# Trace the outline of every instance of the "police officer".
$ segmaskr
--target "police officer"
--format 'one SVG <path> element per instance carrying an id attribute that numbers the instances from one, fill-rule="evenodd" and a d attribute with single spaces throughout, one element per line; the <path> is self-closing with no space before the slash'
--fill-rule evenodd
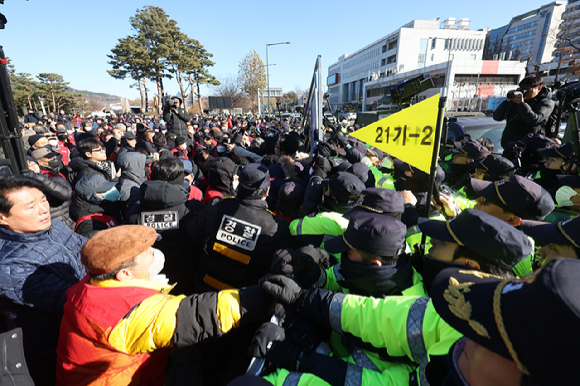
<path id="1" fill-rule="evenodd" d="M 273 261 L 273 272 L 284 274 L 292 274 L 300 280 L 301 285 L 307 288 L 318 282 L 318 286 L 338 291 L 341 287 L 337 282 L 341 276 L 338 272 L 341 268 L 340 264 L 334 265 L 330 269 L 322 270 L 320 262 L 322 256 L 326 253 L 324 250 L 312 248 L 304 252 L 300 252 L 295 255 L 289 252 L 279 251 Z M 355 206 L 345 214 L 332 226 L 327 227 L 330 231 L 324 235 L 323 239 L 331 240 L 333 236 L 341 237 L 348 228 L 349 222 L 355 216 L 371 214 L 375 217 L 381 217 L 372 222 L 383 225 L 388 224 L 389 219 L 382 220 L 383 215 L 400 221 L 404 209 L 402 196 L 397 192 L 390 190 L 378 188 L 369 188 L 362 192 Z M 330 252 L 335 254 L 342 260 L 341 252 Z M 366 230 L 370 232 L 372 228 L 367 226 Z M 377 238 L 388 236 L 382 234 Z M 371 245 L 364 248 L 373 248 Z M 331 223 L 329 218 L 327 226 Z M 370 258 L 366 260 L 374 260 Z"/>
<path id="2" fill-rule="evenodd" d="M 549 193 L 536 183 L 517 174 L 506 179 L 494 182 L 471 179 L 471 185 L 475 193 L 479 196 L 475 208 L 502 220 L 513 226 L 518 227 L 521 223 L 522 219 L 541 220 L 545 219 L 554 209 L 555 205 Z M 532 271 L 534 258 L 533 253 L 514 267 L 514 273 L 518 276 L 524 276 Z"/>
<path id="3" fill-rule="evenodd" d="M 580 273 L 580 261 L 566 259 L 556 259 L 539 271 L 520 279 L 503 279 L 458 269 L 447 269 L 438 276 L 433 286 L 433 304 L 435 309 L 448 324 L 465 336 L 453 344 L 446 357 L 433 358 L 427 369 L 427 380 L 432 384 L 459 385 L 504 385 L 508 386 L 531 385 L 578 385 L 577 348 L 580 343 L 580 335 L 577 328 L 580 312 L 580 303 L 577 296 L 578 280 Z M 535 337 L 530 345 L 530 336 Z"/>
<path id="4" fill-rule="evenodd" d="M 539 249 L 538 254 L 540 258 L 537 265 L 541 268 L 557 257 L 561 257 L 573 259 L 580 259 L 580 216 L 575 218 L 555 223 L 551 223 L 528 220 L 522 220 L 521 229 L 525 233 L 544 245 Z"/>
<path id="5" fill-rule="evenodd" d="M 195 280 L 197 290 L 208 291 L 242 287 L 253 284 L 269 269 L 274 251 L 280 248 L 289 247 L 291 242 L 287 221 L 269 211 L 265 199 L 269 193 L 270 179 L 267 167 L 260 164 L 249 164 L 240 172 L 237 198 L 227 197 L 213 202 L 205 207 L 199 214 L 188 223 L 186 232 L 195 247 L 203 249 L 200 268 L 196 273 Z"/>
<path id="6" fill-rule="evenodd" d="M 390 374 L 392 384 L 425 384 L 425 368 L 431 357 L 446 355 L 451 347 L 462 335 L 447 325 L 435 311 L 428 297 L 386 297 L 381 300 L 337 293 L 321 289 L 304 290 L 291 279 L 283 276 L 271 275 L 260 280 L 262 288 L 284 302 L 295 306 L 311 320 L 344 335 L 351 335 L 364 341 L 368 350 L 388 355 L 393 363 L 414 363 L 418 373 L 406 373 L 397 365 L 382 369 L 383 376 Z M 504 222 L 482 212 L 469 209 L 451 221 L 424 220 L 419 226 L 436 241 L 430 253 L 441 265 L 435 268 L 434 275 L 444 268 L 459 264 L 464 271 L 474 270 L 476 275 L 487 276 L 493 272 L 512 277 L 510 271 L 515 264 L 531 252 L 532 246 L 526 235 Z M 276 365 L 282 365 L 291 371 L 308 372 L 333 385 L 346 385 L 346 378 L 357 384 L 363 384 L 370 368 L 377 365 L 376 357 L 369 357 L 350 363 L 316 353 L 298 352 L 287 349 L 292 343 L 279 338 L 268 342 L 256 340 L 255 345 L 269 345 L 261 351 Z M 277 361 L 281 349 L 295 354 L 294 358 Z M 280 328 L 274 325 L 267 325 L 268 333 Z"/>
<path id="7" fill-rule="evenodd" d="M 471 168 L 469 165 L 470 162 L 479 161 L 485 158 L 490 154 L 488 149 L 476 141 L 469 140 L 464 143 L 457 143 L 456 146 L 462 146 L 451 150 L 452 155 L 452 159 L 447 170 L 445 170 L 445 180 L 444 182 L 454 190 L 459 190 L 468 182 Z"/>
<path id="8" fill-rule="evenodd" d="M 540 154 L 548 160 L 544 164 L 544 168 L 539 170 L 536 174 L 534 181 L 549 191 L 554 196 L 557 189 L 561 187 L 561 185 L 558 180 L 557 175 L 577 174 L 577 168 L 576 157 L 572 141 L 571 141 L 561 146 L 538 150 Z"/>
<path id="9" fill-rule="evenodd" d="M 325 184 L 327 187 L 325 194 L 321 212 L 295 220 L 290 223 L 290 232 L 293 236 L 316 235 L 329 235 L 334 236 L 342 234 L 348 223 L 348 221 L 342 215 L 354 206 L 365 186 L 363 182 L 353 174 L 345 172 L 338 172 L 329 179 Z M 316 247 L 324 240 L 317 240 Z"/>
<path id="10" fill-rule="evenodd" d="M 480 180 L 491 181 L 496 181 L 508 178 L 515 174 L 515 165 L 509 160 L 498 155 L 490 154 L 485 159 L 468 163 L 469 167 L 474 171 L 473 178 Z M 454 196 L 454 201 L 461 210 L 475 207 L 477 195 L 474 192 L 468 179 L 465 184 Z"/>

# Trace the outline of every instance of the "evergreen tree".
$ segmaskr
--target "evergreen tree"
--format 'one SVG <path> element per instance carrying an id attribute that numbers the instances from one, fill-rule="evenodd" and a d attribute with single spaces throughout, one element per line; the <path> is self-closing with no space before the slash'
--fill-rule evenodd
<path id="1" fill-rule="evenodd" d="M 209 59 L 214 56 L 205 50 L 204 46 L 200 44 L 200 42 L 194 39 L 190 39 L 190 43 L 189 48 L 194 59 L 194 66 L 186 72 L 188 73 L 190 86 L 194 95 L 198 101 L 200 111 L 203 111 L 201 100 L 200 85 L 203 84 L 215 86 L 219 86 L 221 82 L 208 72 L 208 71 L 215 63 Z M 196 87 L 196 92 L 193 91 L 193 87 L 194 83 Z"/>
<path id="2" fill-rule="evenodd" d="M 38 88 L 38 92 L 40 96 L 52 102 L 52 112 L 58 115 L 58 111 L 62 109 L 69 112 L 76 104 L 76 94 L 68 91 L 69 87 L 69 83 L 64 81 L 63 77 L 60 75 L 52 73 L 40 73 L 37 77 L 39 83 Z"/>
<path id="3" fill-rule="evenodd" d="M 175 45 L 171 42 L 178 30 L 176 21 L 170 20 L 168 16 L 162 8 L 151 6 L 146 6 L 142 9 L 138 9 L 136 15 L 130 18 L 130 23 L 136 34 L 133 38 L 148 52 L 148 59 L 147 66 L 151 79 L 156 82 L 159 97 L 164 96 L 163 78 L 171 78 L 168 68 L 168 58 L 172 53 L 171 49 Z"/>
<path id="4" fill-rule="evenodd" d="M 138 43 L 134 37 L 129 36 L 125 38 L 119 39 L 117 45 L 111 50 L 111 54 L 106 56 L 110 59 L 109 63 L 113 69 L 107 71 L 114 79 L 125 79 L 128 77 L 136 81 L 140 90 L 141 102 L 141 108 L 144 112 L 148 110 L 148 98 L 145 80 L 154 75 L 149 64 L 151 61 L 150 55 L 144 47 Z"/>

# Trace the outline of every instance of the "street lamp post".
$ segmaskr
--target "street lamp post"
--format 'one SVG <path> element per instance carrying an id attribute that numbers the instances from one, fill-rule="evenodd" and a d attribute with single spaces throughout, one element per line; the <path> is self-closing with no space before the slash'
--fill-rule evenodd
<path id="1" fill-rule="evenodd" d="M 268 54 L 268 48 L 269 46 L 285 44 L 290 44 L 290 42 L 280 42 L 278 43 L 266 44 L 266 57 L 267 61 L 266 65 L 267 71 L 267 90 L 268 100 L 267 98 L 268 104 L 268 111 L 270 107 L 270 94 L 269 77 L 269 73 Z"/>
<path id="2" fill-rule="evenodd" d="M 262 113 L 261 106 L 261 104 L 263 100 L 264 95 L 263 91 L 264 91 L 262 88 L 262 98 L 263 99 L 259 100 L 259 108 L 260 114 Z M 262 65 L 262 67 L 266 67 L 268 71 L 268 67 L 270 66 L 274 66 L 277 64 L 269 64 L 265 65 Z M 269 104 L 268 105 L 269 107 Z"/>

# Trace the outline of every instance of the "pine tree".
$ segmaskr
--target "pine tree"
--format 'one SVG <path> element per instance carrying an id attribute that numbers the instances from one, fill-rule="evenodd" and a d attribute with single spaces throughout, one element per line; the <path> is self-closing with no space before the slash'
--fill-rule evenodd
<path id="1" fill-rule="evenodd" d="M 201 100 L 200 85 L 203 84 L 216 86 L 220 86 L 220 81 L 208 72 L 209 68 L 216 64 L 208 58 L 214 57 L 213 55 L 205 50 L 204 46 L 200 44 L 200 42 L 191 38 L 189 47 L 192 53 L 193 58 L 195 59 L 193 67 L 187 71 L 189 78 L 190 86 L 195 97 L 197 98 L 200 111 L 203 111 Z M 193 85 L 196 84 L 196 91 L 193 92 Z"/>
<path id="2" fill-rule="evenodd" d="M 156 82 L 159 97 L 164 96 L 163 78 L 172 78 L 168 70 L 168 57 L 172 54 L 171 50 L 173 45 L 172 40 L 178 30 L 176 21 L 170 20 L 168 16 L 162 8 L 151 6 L 145 6 L 142 10 L 138 9 L 136 15 L 130 18 L 130 24 L 137 34 L 133 37 L 148 53 L 148 58 L 147 67 L 150 71 L 150 78 Z"/>
<path id="3" fill-rule="evenodd" d="M 151 59 L 149 54 L 145 48 L 137 42 L 134 37 L 129 36 L 118 40 L 118 44 L 111 50 L 112 54 L 106 56 L 111 59 L 108 63 L 114 68 L 107 71 L 114 79 L 125 79 L 129 77 L 137 82 L 140 91 L 141 101 L 141 108 L 144 112 L 148 110 L 148 98 L 145 80 L 153 76 L 153 72 L 150 65 Z"/>
<path id="4" fill-rule="evenodd" d="M 57 114 L 59 110 L 63 109 L 67 110 L 75 105 L 76 94 L 69 92 L 68 89 L 69 83 L 64 81 L 63 77 L 60 75 L 52 73 L 40 73 L 37 77 L 39 84 L 38 90 L 40 95 L 45 98 L 52 101 L 52 112 Z"/>

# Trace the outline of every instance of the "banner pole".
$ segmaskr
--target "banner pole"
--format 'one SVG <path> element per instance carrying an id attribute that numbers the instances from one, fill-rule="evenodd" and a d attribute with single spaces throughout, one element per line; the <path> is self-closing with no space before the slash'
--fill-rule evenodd
<path id="1" fill-rule="evenodd" d="M 435 184 L 435 176 L 437 168 L 441 138 L 441 133 L 447 97 L 445 96 L 440 96 L 438 107 L 437 125 L 436 125 L 434 142 L 431 165 L 429 178 L 427 195 L 425 209 L 422 217 L 429 218 L 432 197 Z M 422 233 L 421 245 L 420 246 L 422 256 L 425 252 L 426 238 L 426 234 Z"/>

